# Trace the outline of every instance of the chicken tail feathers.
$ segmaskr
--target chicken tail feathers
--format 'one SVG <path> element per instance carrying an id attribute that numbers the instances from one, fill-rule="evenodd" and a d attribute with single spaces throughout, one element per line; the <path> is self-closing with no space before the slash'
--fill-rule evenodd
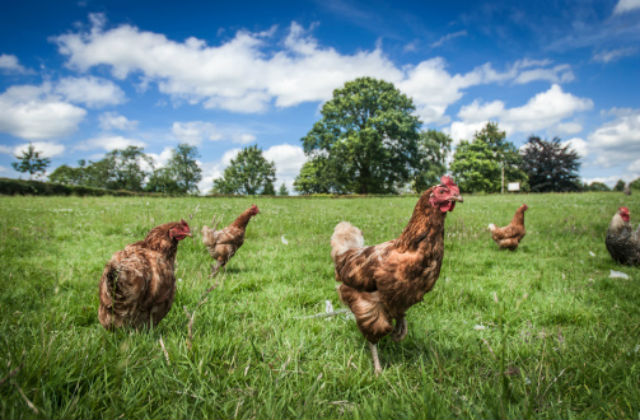
<path id="1" fill-rule="evenodd" d="M 344 221 L 335 226 L 334 232 L 331 238 L 331 245 L 332 249 L 331 254 L 333 261 L 338 256 L 353 248 L 359 248 L 364 246 L 364 238 L 360 229 L 347 222 Z"/>
<path id="2" fill-rule="evenodd" d="M 496 228 L 495 224 L 491 223 L 488 226 L 489 230 L 493 232 Z"/>

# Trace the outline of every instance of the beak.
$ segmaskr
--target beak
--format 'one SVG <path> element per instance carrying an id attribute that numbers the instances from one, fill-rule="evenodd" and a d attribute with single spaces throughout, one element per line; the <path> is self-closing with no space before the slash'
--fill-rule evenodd
<path id="1" fill-rule="evenodd" d="M 450 199 L 451 201 L 462 202 L 460 203 L 464 202 L 462 196 L 458 194 L 459 195 L 452 196 Z"/>
<path id="2" fill-rule="evenodd" d="M 185 236 L 192 237 L 192 233 L 190 231 L 184 235 L 187 235 Z"/>

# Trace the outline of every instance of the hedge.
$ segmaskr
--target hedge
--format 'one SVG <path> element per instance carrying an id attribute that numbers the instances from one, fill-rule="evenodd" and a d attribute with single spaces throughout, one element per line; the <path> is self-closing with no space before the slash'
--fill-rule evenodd
<path id="1" fill-rule="evenodd" d="M 141 193 L 122 190 L 111 190 L 81 186 L 67 185 L 56 183 L 44 182 L 32 180 L 25 180 L 5 178 L 0 178 L 0 194 L 7 195 L 43 195 L 47 196 L 52 195 L 104 196 L 102 195 L 125 196 L 158 195 L 157 194 Z"/>

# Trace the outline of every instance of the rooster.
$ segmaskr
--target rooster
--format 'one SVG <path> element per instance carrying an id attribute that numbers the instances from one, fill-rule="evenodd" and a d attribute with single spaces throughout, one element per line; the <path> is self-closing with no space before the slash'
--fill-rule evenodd
<path id="1" fill-rule="evenodd" d="M 175 289 L 174 265 L 179 241 L 192 234 L 186 221 L 167 223 L 153 228 L 143 240 L 126 246 L 124 250 L 114 253 L 104 269 L 99 286 L 100 304 L 97 317 L 104 328 L 111 329 L 127 326 L 138 328 L 151 325 L 156 326 L 170 310 L 174 299 Z"/>
<path id="2" fill-rule="evenodd" d="M 203 242 L 207 248 L 210 255 L 217 261 L 217 265 L 212 265 L 212 276 L 231 259 L 244 242 L 245 230 L 251 218 L 259 213 L 258 207 L 254 204 L 240 215 L 236 219 L 233 223 L 221 230 L 216 230 L 219 223 L 214 216 L 212 223 L 214 227 L 203 226 L 201 233 Z"/>
<path id="3" fill-rule="evenodd" d="M 402 233 L 397 239 L 364 248 L 364 239 L 360 230 L 344 220 L 337 225 L 331 238 L 331 255 L 335 265 L 335 276 L 337 281 L 343 283 L 337 288 L 340 298 L 354 314 L 358 327 L 368 342 L 372 356 L 376 375 L 382 372 L 376 346 L 380 339 L 391 333 L 394 341 L 402 340 L 408 331 L 405 313 L 413 305 L 421 301 L 424 295 L 432 289 L 439 275 L 444 251 L 444 225 L 446 213 L 454 209 L 456 202 L 463 202 L 458 186 L 449 177 L 443 176 L 440 185 L 432 187 L 423 192 L 414 209 L 412 217 Z"/>
<path id="4" fill-rule="evenodd" d="M 502 249 L 516 250 L 521 240 L 522 240 L 526 233 L 524 222 L 524 214 L 528 207 L 526 204 L 522 204 L 517 210 L 510 224 L 501 228 L 496 227 L 493 223 L 489 224 L 489 229 L 491 232 L 492 238 L 498 245 Z"/>
<path id="5" fill-rule="evenodd" d="M 630 213 L 628 207 L 620 207 L 612 219 L 609 225 L 605 241 L 607 249 L 614 260 L 619 263 L 629 265 L 640 265 L 640 244 L 639 239 L 640 231 L 633 232 L 630 223 Z"/>

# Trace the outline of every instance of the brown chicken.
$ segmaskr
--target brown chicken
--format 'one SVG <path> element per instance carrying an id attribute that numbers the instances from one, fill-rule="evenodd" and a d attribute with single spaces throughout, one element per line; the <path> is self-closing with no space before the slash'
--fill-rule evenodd
<path id="1" fill-rule="evenodd" d="M 179 241 L 192 234 L 185 220 L 158 225 L 150 231 L 144 240 L 126 246 L 124 250 L 115 253 L 105 267 L 99 285 L 100 304 L 98 314 L 99 322 L 107 329 L 129 326 L 136 328 L 158 324 L 169 311 L 174 300 L 175 288 L 174 265 Z"/>
<path id="2" fill-rule="evenodd" d="M 501 228 L 496 227 L 493 223 L 489 224 L 489 229 L 491 232 L 492 238 L 498 245 L 502 249 L 516 250 L 520 242 L 526 233 L 524 222 L 524 214 L 528 207 L 526 204 L 522 204 L 517 210 L 510 224 Z"/>
<path id="3" fill-rule="evenodd" d="M 413 305 L 421 301 L 424 295 L 432 289 L 439 275 L 444 251 L 444 226 L 446 213 L 453 210 L 456 202 L 463 202 L 457 185 L 447 176 L 441 178 L 442 183 L 423 192 L 414 209 L 412 217 L 402 233 L 397 239 L 364 248 L 364 240 L 360 230 L 347 222 L 341 222 L 335 228 L 331 241 L 336 280 L 342 283 L 338 288 L 340 299 L 353 311 L 358 327 L 367 340 L 371 351 L 376 375 L 382 372 L 377 352 L 377 342 L 390 333 L 395 341 L 403 340 L 408 331 L 404 313 Z"/>
<path id="4" fill-rule="evenodd" d="M 640 265 L 640 226 L 636 232 L 633 232 L 630 222 L 630 213 L 628 207 L 620 207 L 612 219 L 608 228 L 605 243 L 607 249 L 614 260 L 620 264 L 631 265 Z"/>
<path id="5" fill-rule="evenodd" d="M 240 215 L 233 223 L 221 230 L 216 230 L 219 223 L 214 216 L 213 223 L 214 227 L 210 228 L 204 225 L 201 231 L 203 242 L 207 248 L 209 253 L 217 262 L 212 268 L 212 275 L 216 273 L 219 268 L 224 267 L 242 245 L 244 241 L 246 227 L 252 217 L 259 213 L 258 207 L 254 204 Z"/>

